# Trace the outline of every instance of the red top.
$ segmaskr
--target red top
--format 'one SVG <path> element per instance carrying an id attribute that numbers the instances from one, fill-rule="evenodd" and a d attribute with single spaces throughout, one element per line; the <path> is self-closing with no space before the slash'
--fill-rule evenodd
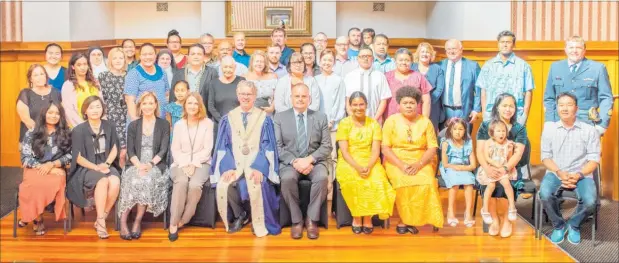
<path id="1" fill-rule="evenodd" d="M 396 92 L 401 88 L 405 86 L 410 86 L 419 88 L 423 95 L 428 94 L 432 90 L 432 86 L 422 74 L 411 69 L 407 79 L 403 81 L 398 80 L 395 76 L 396 70 L 385 72 L 385 76 L 392 94 L 392 97 L 387 100 L 387 106 L 385 111 L 383 115 L 383 120 L 385 120 L 390 116 L 396 113 L 399 113 L 399 106 L 397 102 L 396 96 Z M 421 114 L 422 110 L 422 104 L 420 100 L 418 103 L 418 113 Z"/>
<path id="2" fill-rule="evenodd" d="M 177 62 L 176 64 L 177 68 L 183 68 L 187 61 L 187 56 L 183 56 L 183 59 L 182 60 Z"/>

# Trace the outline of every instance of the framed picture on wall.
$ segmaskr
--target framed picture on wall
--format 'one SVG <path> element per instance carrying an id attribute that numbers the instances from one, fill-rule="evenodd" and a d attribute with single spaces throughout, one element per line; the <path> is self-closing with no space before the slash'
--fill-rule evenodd
<path id="1" fill-rule="evenodd" d="M 292 24 L 293 14 L 293 9 L 288 7 L 264 7 L 265 21 L 265 27 L 271 29 L 273 28 L 285 26 L 285 28 L 290 28 Z"/>
<path id="2" fill-rule="evenodd" d="M 230 37 L 238 32 L 242 32 L 249 37 L 268 37 L 273 29 L 284 26 L 286 31 L 287 36 L 298 37 L 304 37 L 311 36 L 312 14 L 312 8 L 311 1 L 258 1 L 236 0 L 226 0 L 226 36 Z"/>

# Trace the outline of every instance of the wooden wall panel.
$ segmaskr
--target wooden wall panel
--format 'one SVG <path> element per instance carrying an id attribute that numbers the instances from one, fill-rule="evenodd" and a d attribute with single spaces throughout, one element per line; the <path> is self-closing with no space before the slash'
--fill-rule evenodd
<path id="1" fill-rule="evenodd" d="M 0 54 L 1 64 L 1 95 L 0 136 L 1 140 L 0 153 L 1 166 L 19 166 L 18 139 L 19 121 L 15 108 L 15 102 L 20 89 L 26 86 L 26 81 L 25 77 L 28 66 L 33 63 L 40 63 L 43 59 L 43 49 L 47 43 L 3 43 Z M 544 120 L 543 105 L 543 95 L 550 66 L 552 62 L 565 58 L 562 41 L 548 42 L 525 42 L 518 42 L 516 54 L 526 60 L 531 66 L 536 87 L 533 93 L 533 101 L 527 125 L 529 138 L 532 146 L 532 153 L 531 160 L 532 164 L 540 164 L 540 138 Z M 618 123 L 619 117 L 619 106 L 616 105 L 613 111 L 613 119 L 606 135 L 603 139 L 602 175 L 604 184 L 602 189 L 605 196 L 612 196 L 615 200 L 619 200 L 619 149 L 618 145 L 619 131 Z M 613 89 L 613 94 L 619 94 L 619 52 L 616 48 L 618 42 L 587 42 L 587 57 L 606 64 L 608 69 Z M 464 53 L 467 58 L 477 61 L 482 67 L 484 62 L 497 54 L 496 41 L 464 41 Z M 392 39 L 390 50 L 392 54 L 397 48 L 404 47 L 414 50 L 420 42 L 427 41 L 434 45 L 437 52 L 437 60 L 444 58 L 443 40 L 405 39 Z M 95 41 L 67 43 L 60 43 L 66 51 L 63 57 L 63 64 L 66 64 L 71 52 L 81 52 L 90 44 L 98 44 L 108 48 L 120 44 L 120 40 Z M 250 38 L 247 45 L 249 50 L 262 49 L 270 40 L 266 38 Z M 311 40 L 307 38 L 292 38 L 288 41 L 290 47 L 297 48 L 303 43 Z M 164 39 L 139 39 L 136 43 L 153 42 L 159 47 L 164 46 Z M 197 39 L 185 40 L 186 47 Z M 331 38 L 328 46 L 333 47 L 334 42 Z M 480 123 L 474 125 L 475 132 Z M 614 104 L 619 104 L 616 99 Z"/>
<path id="2" fill-rule="evenodd" d="M 587 41 L 617 41 L 619 38 L 619 28 L 618 23 L 619 9 L 619 5 L 617 1 L 591 1 L 538 0 L 534 1 L 512 1 L 512 17 L 511 21 L 512 29 L 518 40 L 543 41 L 563 41 L 568 37 L 574 35 L 578 35 L 582 37 Z"/>

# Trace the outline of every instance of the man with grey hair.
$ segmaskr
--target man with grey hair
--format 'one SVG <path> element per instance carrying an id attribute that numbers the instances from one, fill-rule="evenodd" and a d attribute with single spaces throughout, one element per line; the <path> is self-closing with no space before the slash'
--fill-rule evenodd
<path id="1" fill-rule="evenodd" d="M 349 41 L 347 36 L 341 36 L 336 39 L 335 47 L 336 55 L 335 60 L 335 64 L 333 68 L 333 72 L 343 78 L 349 73 L 357 68 L 358 68 L 358 62 L 356 57 L 352 58 L 348 57 L 348 51 Z"/>
<path id="2" fill-rule="evenodd" d="M 214 37 L 209 33 L 205 33 L 200 36 L 200 44 L 204 47 L 205 51 L 205 53 L 204 60 L 206 65 L 215 69 L 217 69 L 218 65 L 218 58 L 213 54 L 214 46 Z"/>
<path id="3" fill-rule="evenodd" d="M 557 109 L 557 101 L 556 96 L 564 92 L 568 92 L 574 94 L 579 100 L 579 104 L 577 116 L 580 121 L 593 125 L 601 136 L 609 126 L 614 103 L 608 73 L 604 64 L 585 58 L 586 48 L 585 43 L 583 38 L 579 36 L 572 36 L 566 40 L 565 51 L 567 58 L 563 60 L 555 62 L 551 65 L 544 94 L 545 121 L 556 121 L 560 118 Z"/>
<path id="4" fill-rule="evenodd" d="M 477 62 L 463 57 L 463 47 L 461 42 L 456 39 L 448 39 L 445 44 L 445 49 L 447 58 L 440 62 L 441 69 L 445 72 L 445 80 L 446 86 L 441 99 L 446 119 L 444 127 L 451 118 L 460 118 L 465 120 L 469 123 L 468 128 L 469 134 L 472 129 L 472 125 L 475 121 L 479 112 L 481 112 L 480 90 L 476 90 L 475 84 L 481 68 Z"/>
<path id="5" fill-rule="evenodd" d="M 279 157 L 276 153 L 276 141 L 272 119 L 262 110 L 253 106 L 257 95 L 257 90 L 253 82 L 243 80 L 237 85 L 236 93 L 239 105 L 221 119 L 217 136 L 217 144 L 213 155 L 210 180 L 212 186 L 216 188 L 218 210 L 226 229 L 230 233 L 239 232 L 251 217 L 253 232 L 257 236 L 276 235 L 281 233 L 278 210 L 279 204 L 274 185 L 279 184 Z"/>
<path id="6" fill-rule="evenodd" d="M 314 45 L 316 49 L 316 64 L 319 64 L 320 60 L 320 56 L 323 50 L 324 51 L 327 47 L 328 43 L 328 39 L 326 34 L 322 32 L 320 32 L 315 35 L 313 39 L 314 41 Z"/>

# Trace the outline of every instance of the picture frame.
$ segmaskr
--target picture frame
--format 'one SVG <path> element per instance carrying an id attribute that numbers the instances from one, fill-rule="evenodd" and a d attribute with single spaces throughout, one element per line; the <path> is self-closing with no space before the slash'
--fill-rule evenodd
<path id="1" fill-rule="evenodd" d="M 248 37 L 269 37 L 273 29 L 281 27 L 282 20 L 284 22 L 286 35 L 290 37 L 307 37 L 312 35 L 312 1 L 279 1 L 257 2 L 251 2 L 240 0 L 225 0 L 226 10 L 226 24 L 225 32 L 227 37 L 231 37 L 238 32 L 242 32 Z"/>

